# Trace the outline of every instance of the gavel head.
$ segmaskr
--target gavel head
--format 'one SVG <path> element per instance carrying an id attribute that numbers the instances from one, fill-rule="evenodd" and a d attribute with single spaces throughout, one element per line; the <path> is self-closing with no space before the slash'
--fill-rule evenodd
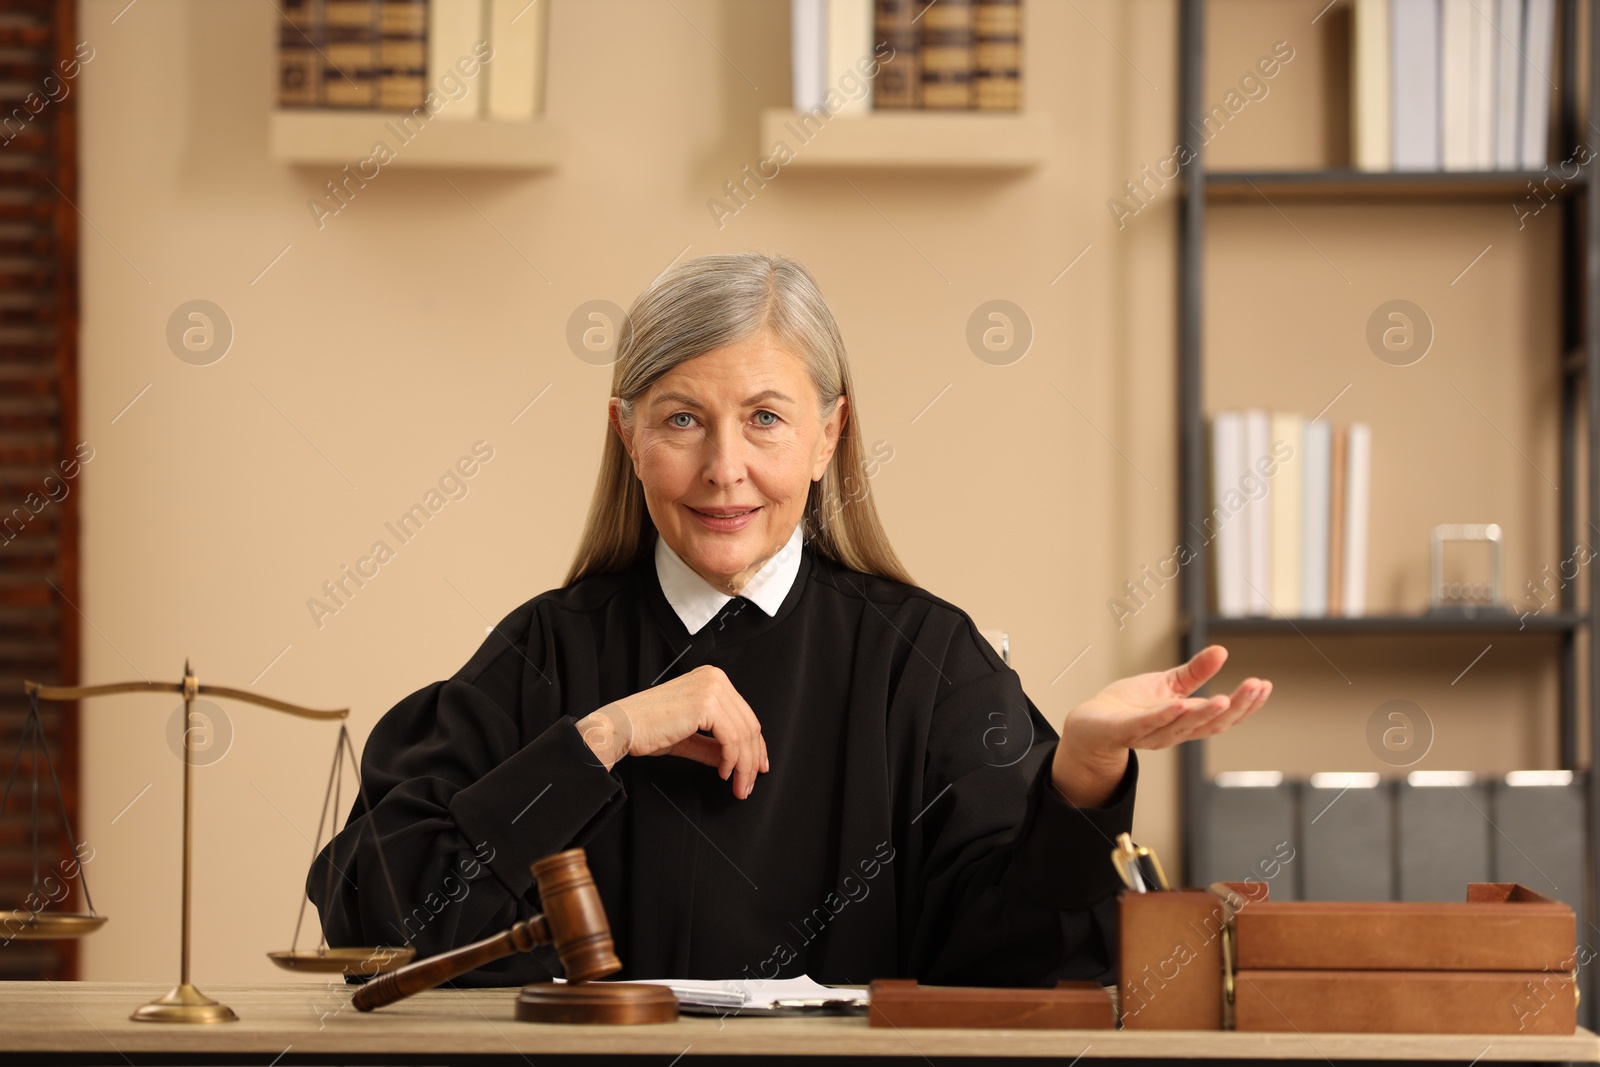
<path id="1" fill-rule="evenodd" d="M 608 921 L 599 892 L 588 867 L 584 850 L 576 847 L 533 862 L 531 869 L 538 886 L 545 921 L 569 982 L 578 983 L 600 979 L 620 971 L 622 964 L 615 954 Z"/>

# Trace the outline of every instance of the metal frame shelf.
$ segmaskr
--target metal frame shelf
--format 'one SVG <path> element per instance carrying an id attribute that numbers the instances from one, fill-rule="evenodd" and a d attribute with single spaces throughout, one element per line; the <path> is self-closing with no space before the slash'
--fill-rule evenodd
<path id="1" fill-rule="evenodd" d="M 1366 173 L 1348 170 L 1207 172 L 1202 135 L 1207 0 L 1179 0 L 1179 141 L 1194 149 L 1182 166 L 1178 216 L 1178 284 L 1179 534 L 1203 527 L 1209 501 L 1203 375 L 1203 275 L 1208 205 L 1234 203 L 1233 211 L 1278 196 L 1362 205 L 1406 202 L 1422 197 L 1456 203 L 1525 191 L 1527 182 L 1548 179 L 1553 172 Z M 1561 266 L 1560 535 L 1563 558 L 1573 553 L 1581 529 L 1600 529 L 1600 295 L 1600 181 L 1563 174 L 1553 208 L 1561 212 Z M 1466 620 L 1408 616 L 1349 618 L 1220 618 L 1210 614 L 1208 600 L 1213 555 L 1203 547 L 1194 566 L 1184 568 L 1180 584 L 1184 616 L 1181 641 L 1185 660 L 1210 643 L 1214 635 L 1378 635 L 1398 638 L 1520 632 L 1518 616 Z M 1592 676 L 1584 694 L 1578 691 L 1578 642 L 1586 642 L 1591 670 L 1600 669 L 1600 567 L 1589 567 L 1587 577 L 1588 610 L 1578 611 L 1575 581 L 1562 589 L 1557 609 L 1529 617 L 1522 632 L 1560 641 L 1560 761 L 1563 768 L 1579 770 L 1578 723 L 1588 722 L 1586 767 L 1600 767 L 1600 687 Z M 1556 114 L 1558 145 L 1578 144 L 1578 6 L 1586 3 L 1587 115 L 1600 115 L 1600 0 L 1561 0 L 1558 22 L 1559 103 Z M 1205 812 L 1205 742 L 1196 740 L 1180 746 L 1179 763 L 1186 882 L 1195 872 Z M 1587 774 L 1586 804 L 1590 917 L 1598 915 L 1593 885 L 1600 884 L 1600 773 Z M 1587 448 L 1586 509 L 1581 521 L 1577 508 L 1579 447 Z M 1595 1018 L 1595 1005 L 1586 997 L 1582 1014 Z M 1582 440 L 1580 419 L 1590 413 Z"/>

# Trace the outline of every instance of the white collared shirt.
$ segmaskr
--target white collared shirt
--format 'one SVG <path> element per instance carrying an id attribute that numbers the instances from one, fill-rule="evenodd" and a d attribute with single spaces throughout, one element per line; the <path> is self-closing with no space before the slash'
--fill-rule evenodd
<path id="1" fill-rule="evenodd" d="M 655 549 L 655 561 L 658 579 L 667 600 L 691 634 L 698 633 L 733 597 L 718 590 L 692 569 L 658 534 Z M 787 596 L 798 573 L 803 542 L 799 523 L 786 542 L 749 580 L 739 595 L 753 602 L 769 616 L 775 615 Z"/>

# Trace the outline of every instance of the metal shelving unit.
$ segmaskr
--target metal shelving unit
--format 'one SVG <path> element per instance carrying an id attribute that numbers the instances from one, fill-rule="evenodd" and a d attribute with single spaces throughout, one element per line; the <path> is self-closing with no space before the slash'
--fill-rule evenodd
<path id="1" fill-rule="evenodd" d="M 1202 528 L 1210 504 L 1202 362 L 1203 271 L 1208 204 L 1282 197 L 1368 205 L 1416 200 L 1463 202 L 1520 195 L 1544 172 L 1369 173 L 1348 170 L 1215 172 L 1206 170 L 1203 133 L 1206 0 L 1179 0 L 1179 140 L 1195 150 L 1180 170 L 1178 312 L 1180 532 Z M 1220 618 L 1209 614 L 1212 555 L 1202 548 L 1195 566 L 1184 568 L 1180 587 L 1184 607 L 1183 652 L 1187 659 L 1220 635 L 1386 635 L 1401 641 L 1412 636 L 1520 632 L 1560 643 L 1560 763 L 1563 768 L 1600 767 L 1600 687 L 1592 677 L 1586 693 L 1578 693 L 1579 642 L 1586 642 L 1591 668 L 1600 670 L 1600 566 L 1588 567 L 1588 610 L 1578 611 L 1575 582 L 1561 589 L 1558 610 L 1526 618 L 1438 619 L 1423 615 L 1340 618 Z M 1600 183 L 1584 173 L 1560 187 L 1553 209 L 1561 211 L 1561 278 L 1560 533 L 1562 558 L 1571 557 L 1581 529 L 1600 530 L 1600 328 L 1593 328 L 1600 310 Z M 1600 0 L 1561 0 L 1558 19 L 1559 99 L 1556 118 L 1559 147 L 1579 144 L 1578 51 L 1579 3 L 1587 3 L 1587 115 L 1600 117 Z M 1205 818 L 1205 742 L 1193 741 L 1181 745 L 1179 765 L 1186 880 L 1195 871 Z M 1589 917 L 1597 917 L 1595 885 L 1600 882 L 1600 774 L 1586 777 Z M 1587 447 L 1586 509 L 1580 522 L 1577 502 L 1579 446 Z M 1579 714 L 1588 724 L 1587 760 L 1579 761 Z M 1586 997 L 1579 1016 L 1595 1019 L 1595 1005 Z M 1579 420 L 1585 411 L 1592 413 L 1581 441 Z"/>

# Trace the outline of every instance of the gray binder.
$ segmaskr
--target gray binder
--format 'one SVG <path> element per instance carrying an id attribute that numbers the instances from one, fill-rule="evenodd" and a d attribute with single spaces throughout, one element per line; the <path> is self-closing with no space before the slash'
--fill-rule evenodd
<path id="1" fill-rule="evenodd" d="M 1491 881 L 1492 812 L 1489 785 L 1466 772 L 1414 772 L 1396 786 L 1399 900 L 1464 902 L 1468 883 Z"/>
<path id="2" fill-rule="evenodd" d="M 1513 772 L 1493 785 L 1495 833 L 1491 842 L 1493 881 L 1519 883 L 1572 906 L 1577 919 L 1577 944 L 1593 946 L 1600 942 L 1600 934 L 1586 908 L 1585 876 L 1586 860 L 1583 779 L 1569 771 Z M 1594 966 L 1579 967 L 1581 997 L 1579 1009 L 1580 1026 L 1595 1020 Z"/>
<path id="3" fill-rule="evenodd" d="M 1302 793 L 1300 835 L 1303 848 L 1299 862 L 1302 893 L 1307 900 L 1384 901 L 1394 899 L 1392 784 L 1380 781 L 1377 774 L 1315 774 Z"/>
<path id="4" fill-rule="evenodd" d="M 1201 830 L 1202 845 L 1195 869 L 1194 885 L 1202 889 L 1215 881 L 1253 881 L 1269 884 L 1271 900 L 1298 900 L 1295 871 L 1299 849 L 1295 828 L 1296 787 L 1277 772 L 1225 772 L 1205 785 L 1207 818 Z"/>

